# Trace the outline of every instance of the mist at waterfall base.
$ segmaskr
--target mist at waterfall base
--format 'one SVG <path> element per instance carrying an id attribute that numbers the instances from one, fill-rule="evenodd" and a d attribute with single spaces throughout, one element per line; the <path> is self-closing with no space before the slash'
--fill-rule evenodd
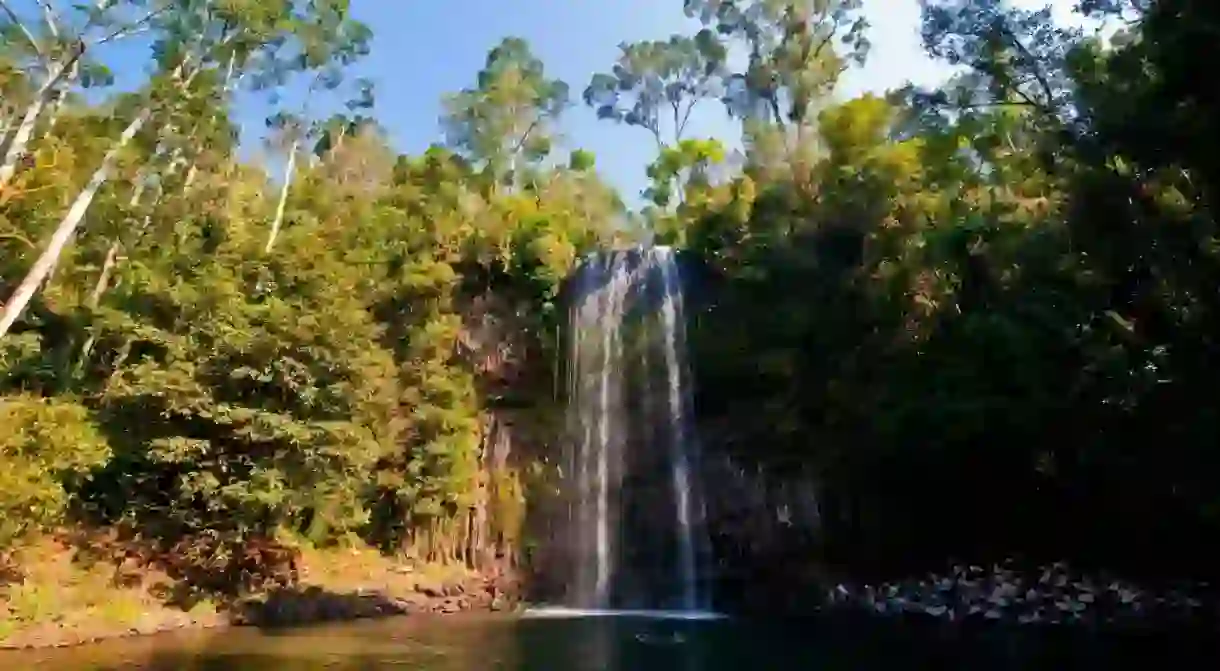
<path id="1" fill-rule="evenodd" d="M 558 557 L 551 565 L 561 586 L 553 600 L 557 606 L 605 613 L 624 611 L 685 618 L 709 616 L 706 583 L 709 552 L 702 495 L 697 477 L 700 459 L 698 442 L 691 423 L 690 369 L 686 351 L 682 278 L 673 249 L 655 246 L 601 253 L 582 260 L 568 286 L 567 419 L 567 449 L 562 466 L 563 509 L 552 537 Z"/>

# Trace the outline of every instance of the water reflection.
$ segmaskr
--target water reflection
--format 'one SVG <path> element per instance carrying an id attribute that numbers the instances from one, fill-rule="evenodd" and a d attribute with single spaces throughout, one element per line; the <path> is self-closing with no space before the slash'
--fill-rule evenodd
<path id="1" fill-rule="evenodd" d="M 1126 668 L 1213 668 L 1218 659 L 1216 637 L 1136 636 L 1105 638 L 1056 632 L 991 628 L 975 632 L 881 622 L 744 623 L 729 621 L 694 621 L 630 617 L 541 618 L 413 617 L 276 632 L 241 630 L 126 640 L 75 649 L 32 653 L 0 653 L 0 668 L 8 670 L 51 668 L 64 671 L 98 671 L 114 669 L 225 671 L 282 670 L 286 671 L 404 669 L 427 671 L 752 671 L 894 669 L 1098 669 L 1121 664 Z"/>

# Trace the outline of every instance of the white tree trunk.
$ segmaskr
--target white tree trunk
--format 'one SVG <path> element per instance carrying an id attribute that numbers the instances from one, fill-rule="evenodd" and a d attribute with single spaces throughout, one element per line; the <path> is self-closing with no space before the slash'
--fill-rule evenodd
<path id="1" fill-rule="evenodd" d="M 49 78 L 36 93 L 33 100 L 27 108 L 11 138 L 0 166 L 0 188 L 7 186 L 15 174 L 18 163 L 25 153 L 39 118 L 47 105 L 53 99 L 60 85 L 81 55 L 77 50 L 69 61 L 51 66 Z"/>
<path id="2" fill-rule="evenodd" d="M 49 137 L 52 133 L 62 112 L 69 87 L 79 78 L 79 59 L 72 66 L 64 79 L 63 85 L 54 91 L 49 102 L 49 111 L 47 124 L 42 134 L 43 139 Z"/>
<path id="3" fill-rule="evenodd" d="M 270 253 L 272 249 L 282 223 L 285 212 L 287 200 L 295 171 L 296 157 L 300 142 L 298 138 L 292 142 L 288 156 L 283 182 L 275 215 L 265 248 L 265 253 Z"/>
<path id="4" fill-rule="evenodd" d="M 11 131 L 13 130 L 13 123 L 16 116 L 15 112 L 0 116 L 0 153 L 7 152 L 3 148 L 7 146 L 7 141 Z"/>
<path id="5" fill-rule="evenodd" d="M 110 278 L 116 268 L 121 246 L 120 242 L 117 238 L 111 244 L 107 251 L 100 274 L 86 304 L 90 309 L 95 309 L 100 305 L 100 301 L 108 287 Z M 93 340 L 92 335 L 85 347 L 87 353 Z"/>
<path id="6" fill-rule="evenodd" d="M 235 82 L 234 77 L 236 62 L 236 49 L 230 55 L 227 66 L 221 89 L 222 95 L 226 104 L 229 102 L 229 95 Z M 189 191 L 194 183 L 198 173 L 198 153 L 190 162 L 185 178 L 183 187 L 184 191 Z M 192 131 L 192 137 L 199 129 L 199 124 L 197 123 Z M 241 77 L 236 78 L 239 81 Z"/>
<path id="7" fill-rule="evenodd" d="M 96 310 L 100 303 L 101 298 L 107 289 L 112 275 L 117 267 L 119 253 L 122 248 L 117 238 L 110 246 L 107 251 L 100 274 L 85 304 L 92 310 Z M 82 346 L 77 361 L 77 371 L 81 370 L 86 363 L 92 350 L 96 343 L 96 333 L 91 333 Z"/>
<path id="8" fill-rule="evenodd" d="M 108 288 L 109 280 L 117 268 L 122 250 L 121 240 L 117 236 L 108 249 L 101 272 L 87 303 L 90 308 L 95 309 L 100 303 L 100 298 Z M 149 162 L 138 171 L 134 184 L 135 184 L 131 197 L 128 202 L 128 209 L 134 211 L 141 203 L 148 186 L 148 169 L 164 152 L 164 146 L 158 146 Z M 151 225 L 151 215 L 146 214 L 136 230 L 137 235 L 141 234 Z M 173 158 L 162 178 L 170 176 L 177 170 Z M 191 83 L 198 71 L 190 75 L 182 85 L 183 90 Z M 91 347 L 93 340 L 91 335 L 83 351 L 86 356 Z"/>
<path id="9" fill-rule="evenodd" d="M 48 105 L 52 103 L 67 79 L 76 77 L 79 72 L 78 64 L 88 46 L 79 39 L 68 53 L 65 60 L 58 62 L 53 60 L 44 52 L 25 27 L 19 22 L 4 0 L 0 0 L 0 7 L 21 27 L 32 46 L 44 62 L 47 77 L 23 115 L 20 123 L 5 150 L 3 160 L 0 164 L 0 188 L 7 186 L 15 174 L 18 162 L 24 155 L 40 116 Z M 136 34 L 158 15 L 170 9 L 169 4 L 150 11 L 142 17 L 93 42 L 87 48 L 95 47 Z M 46 19 L 53 32 L 58 34 L 53 13 L 48 5 L 42 4 L 47 13 Z M 107 9 L 111 4 L 108 0 L 101 0 L 97 4 L 98 11 Z M 179 65 L 175 73 L 181 74 L 183 65 Z M 95 24 L 91 18 L 86 27 Z"/>
<path id="10" fill-rule="evenodd" d="M 111 278 L 118 267 L 122 250 L 122 239 L 116 236 L 107 250 L 99 276 L 86 302 L 86 306 L 92 311 L 96 311 L 104 294 L 108 290 Z M 132 195 L 128 203 L 129 209 L 133 210 L 141 202 L 147 186 L 147 176 L 145 170 L 141 169 L 137 175 Z M 77 363 L 78 371 L 84 366 L 96 342 L 96 334 L 90 334 L 82 346 Z M 141 233 L 150 225 L 151 217 L 146 214 L 137 232 Z"/>
<path id="11" fill-rule="evenodd" d="M 56 228 L 49 243 L 0 312 L 0 339 L 5 336 L 22 313 L 40 285 L 56 263 L 65 246 L 80 224 L 97 193 L 107 180 L 120 151 L 125 148 L 151 115 L 151 107 L 146 107 L 128 126 L 104 156 L 102 163 L 94 173 L 85 187 L 78 195 L 67 213 Z"/>

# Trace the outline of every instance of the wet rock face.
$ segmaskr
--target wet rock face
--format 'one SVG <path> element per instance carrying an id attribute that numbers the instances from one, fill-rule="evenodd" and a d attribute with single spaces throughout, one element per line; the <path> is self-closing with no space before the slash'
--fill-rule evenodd
<path id="1" fill-rule="evenodd" d="M 946 570 L 901 580 L 870 583 L 850 581 L 832 572 L 820 559 L 825 556 L 816 489 L 798 475 L 740 469 L 727 459 L 721 464 L 712 463 L 706 476 L 709 490 L 720 493 L 708 499 L 707 522 L 715 569 L 708 579 L 712 582 L 717 610 L 761 616 L 802 615 L 829 609 L 850 610 L 880 616 L 918 615 L 957 622 L 973 620 L 1033 625 L 1131 626 L 1220 622 L 1220 593 L 1207 583 L 1183 583 L 1154 589 L 1125 581 L 1105 572 L 1087 574 L 1073 569 L 1066 562 L 1024 567 L 1011 560 L 992 566 L 951 565 Z"/>
<path id="2" fill-rule="evenodd" d="M 806 611 L 821 600 L 826 584 L 834 584 L 819 564 L 818 530 L 819 522 L 817 505 L 811 481 L 798 476 L 783 477 L 756 469 L 743 469 L 729 458 L 708 458 L 704 471 L 707 490 L 718 494 L 708 498 L 706 511 L 713 570 L 709 577 L 716 607 L 723 611 L 765 614 Z"/>
<path id="3" fill-rule="evenodd" d="M 975 619 L 1029 624 L 1115 626 L 1150 624 L 1215 622 L 1219 613 L 1214 592 L 1208 583 L 1183 584 L 1162 590 L 1142 588 L 1107 574 L 1087 575 L 1073 570 L 1064 562 L 1022 570 L 1011 561 L 989 567 L 957 565 L 942 573 L 932 573 L 917 579 L 860 585 L 838 584 L 828 590 L 823 600 L 826 606 L 862 609 L 882 615 L 919 614 L 954 621 Z"/>

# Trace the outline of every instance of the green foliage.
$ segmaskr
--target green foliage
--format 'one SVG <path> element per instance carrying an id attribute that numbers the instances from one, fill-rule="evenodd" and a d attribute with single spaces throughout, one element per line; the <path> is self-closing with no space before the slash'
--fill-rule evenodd
<path id="1" fill-rule="evenodd" d="M 689 210 L 680 222 L 688 248 L 711 268 L 716 288 L 692 326 L 700 412 L 720 447 L 781 470 L 812 469 L 823 484 L 824 523 L 831 553 L 857 566 L 898 565 L 946 556 L 1065 555 L 1131 570 L 1210 571 L 1214 556 L 1193 553 L 1194 540 L 1218 533 L 1214 414 L 1207 400 L 1217 361 L 1209 345 L 1216 318 L 1217 229 L 1210 192 L 1220 175 L 1206 138 L 1214 137 L 1216 111 L 1188 72 L 1190 63 L 1214 55 L 1215 45 L 1202 37 L 1217 21 L 1199 5 L 1168 0 L 1125 9 L 1129 32 L 1109 43 L 1052 24 L 1048 11 L 1028 12 L 997 2 L 924 2 L 924 39 L 930 53 L 965 69 L 943 88 L 820 104 L 814 160 L 769 171 L 760 146 L 748 146 L 747 174 L 711 190 L 705 207 Z M 1147 549 L 1131 547 L 1132 537 L 1155 539 Z"/>
<path id="2" fill-rule="evenodd" d="M 781 125 L 787 122 L 800 123 L 809 116 L 815 105 L 826 98 L 849 63 L 863 63 L 870 45 L 865 34 L 867 23 L 859 14 L 861 0 L 684 0 L 685 12 L 713 28 L 716 35 L 742 48 L 748 56 L 745 70 L 727 75 L 723 99 L 729 112 L 741 118 L 759 118 Z"/>
<path id="3" fill-rule="evenodd" d="M 91 470 L 109 460 L 110 451 L 104 436 L 91 418 L 87 408 L 68 399 L 49 400 L 23 394 L 0 398 L 0 425 L 5 428 L 0 443 L 0 543 L 0 547 L 9 547 L 17 539 L 30 533 L 52 528 L 61 522 L 69 504 L 68 489 L 88 477 Z"/>
<path id="4" fill-rule="evenodd" d="M 1220 326 L 1220 247 L 1215 219 L 1220 111 L 1197 67 L 1214 59 L 1217 16 L 1197 1 L 1087 2 L 1081 10 L 1127 22 L 1115 40 L 1103 40 L 997 1 L 927 0 L 922 33 L 928 53 L 962 67 L 945 86 L 834 100 L 836 80 L 868 50 L 856 0 L 690 0 L 684 5 L 705 24 L 696 35 L 625 45 L 611 73 L 594 75 L 583 97 L 606 119 L 648 129 L 658 143 L 644 212 L 628 212 L 583 150 L 553 161 L 568 90 L 517 37 L 495 46 L 473 85 L 445 100 L 445 142 L 417 156 L 398 155 L 368 112 L 371 85 L 347 78 L 347 67 L 369 50 L 369 30 L 350 18 L 346 2 L 179 1 L 149 23 L 157 70 L 146 89 L 90 105 L 68 97 L 54 120 L 40 116 L 25 157 L 0 195 L 0 282 L 6 302 L 109 152 L 115 164 L 0 348 L 0 544 L 62 524 L 131 522 L 150 535 L 264 536 L 287 531 L 324 544 L 359 532 L 384 547 L 469 562 L 476 522 L 505 545 L 519 544 L 533 489 L 556 486 L 521 455 L 495 465 L 489 428 L 506 412 L 539 429 L 514 445 L 552 464 L 561 285 L 582 253 L 648 238 L 680 246 L 703 275 L 688 304 L 699 413 L 708 447 L 784 473 L 811 473 L 820 481 L 827 550 L 855 563 L 1025 551 L 1181 569 L 1216 564 L 1187 546 L 1220 531 L 1218 417 L 1210 398 L 1220 367 L 1212 342 Z M 320 96 L 354 84 L 347 112 L 298 107 L 271 117 L 297 161 L 276 190 L 264 170 L 234 159 L 234 124 L 224 96 L 237 83 L 273 93 L 298 78 Z M 0 63 L 1 120 L 29 111 L 46 63 L 7 17 Z M 719 140 L 681 137 L 690 108 L 716 97 L 743 122 L 744 163 L 732 166 Z M 71 24 L 82 34 L 133 20 L 143 3 L 125 2 Z M 113 140 L 145 104 L 153 120 L 120 152 Z M 64 90 L 106 86 L 106 76 L 91 63 Z M 1131 536 L 1164 551 L 1154 558 L 1131 550 Z M 748 57 L 732 72 L 731 49 Z"/>
<path id="5" fill-rule="evenodd" d="M 571 168 L 542 165 L 551 123 L 567 102 L 564 85 L 546 79 L 525 43 L 508 39 L 491 53 L 477 89 L 458 96 L 470 104 L 464 157 L 437 147 L 418 157 L 400 156 L 389 147 L 375 120 L 355 113 L 317 122 L 308 107 L 276 112 L 269 123 L 299 150 L 312 150 L 314 161 L 299 161 L 281 200 L 263 170 L 236 161 L 224 93 L 241 74 L 257 88 L 274 89 L 298 74 L 313 91 L 338 90 L 346 64 L 367 50 L 367 29 L 348 18 L 346 2 L 226 3 L 210 24 L 188 3 L 156 26 L 157 58 L 172 64 L 198 33 L 216 30 L 216 50 L 200 56 L 189 86 L 158 78 L 158 122 L 125 149 L 115 168 L 131 180 L 106 183 L 89 205 L 89 219 L 56 257 L 54 271 L 0 344 L 0 544 L 64 524 L 123 524 L 170 545 L 182 538 L 242 539 L 295 533 L 321 545 L 360 534 L 384 546 L 451 560 L 476 554 L 467 530 L 477 508 L 508 544 L 517 543 L 521 492 L 510 464 L 488 470 L 483 436 L 505 372 L 488 365 L 506 338 L 515 343 L 510 359 L 533 387 L 513 390 L 525 412 L 545 412 L 552 367 L 558 287 L 579 254 L 606 240 L 622 202 L 594 173 L 591 153 L 572 152 Z M 0 286 L 7 296 L 32 265 L 68 203 L 89 179 L 130 112 L 73 104 L 50 132 L 35 134 L 31 159 L 16 173 L 15 190 L 0 206 Z M 472 341 L 480 300 L 504 296 L 527 317 L 489 343 Z M 483 166 L 499 170 L 513 153 L 530 161 L 529 190 L 490 189 Z M 27 73 L 14 69 L 5 90 L 22 91 Z M 271 221 L 281 225 L 274 248 L 266 242 Z M 142 101 L 119 93 L 120 106 Z"/>
<path id="6" fill-rule="evenodd" d="M 576 172 L 586 172 L 593 169 L 596 161 L 596 157 L 592 152 L 582 149 L 578 149 L 571 152 L 569 159 L 569 168 Z"/>
<path id="7" fill-rule="evenodd" d="M 621 53 L 611 73 L 595 74 L 583 94 L 585 103 L 596 109 L 599 118 L 609 119 L 648 130 L 653 135 L 659 148 L 665 144 L 663 128 L 670 128 L 674 143 L 681 140 L 693 110 L 701 100 L 720 97 L 723 86 L 723 69 L 727 54 L 725 47 L 707 29 L 692 38 L 675 35 L 666 40 L 625 44 L 620 47 Z"/>
<path id="8" fill-rule="evenodd" d="M 554 124 L 569 105 L 569 88 L 564 82 L 547 78 L 542 62 L 533 55 L 527 42 L 519 38 L 506 38 L 488 54 L 484 69 L 478 73 L 476 86 L 449 97 L 445 102 L 444 127 L 449 144 L 486 169 L 488 178 L 498 183 L 503 180 L 520 181 L 519 171 L 527 164 L 537 162 L 550 154 Z"/>

